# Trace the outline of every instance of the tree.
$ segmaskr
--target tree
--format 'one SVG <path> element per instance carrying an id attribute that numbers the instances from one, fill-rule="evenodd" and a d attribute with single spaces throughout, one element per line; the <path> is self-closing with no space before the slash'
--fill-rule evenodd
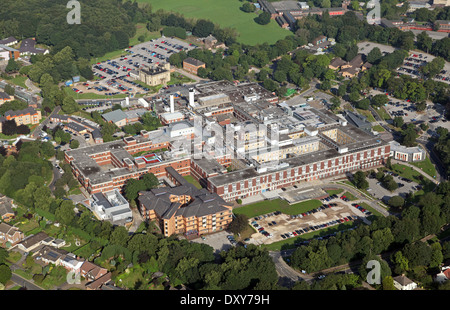
<path id="1" fill-rule="evenodd" d="M 233 219 L 228 228 L 233 234 L 237 234 L 240 233 L 246 229 L 248 225 L 248 218 L 246 215 L 242 214 L 236 214 Z"/>
<path id="2" fill-rule="evenodd" d="M 418 134 L 415 128 L 415 125 L 411 123 L 409 123 L 406 129 L 402 130 L 401 134 L 402 138 L 401 144 L 408 147 L 411 147 L 416 145 L 416 140 L 418 136 Z"/>
<path id="3" fill-rule="evenodd" d="M 383 290 L 396 290 L 396 288 L 395 288 L 392 276 L 387 276 L 383 278 L 382 283 Z"/>
<path id="4" fill-rule="evenodd" d="M 11 279 L 12 274 L 11 270 L 7 265 L 3 264 L 1 264 L 0 267 L 0 283 L 4 285 Z"/>
<path id="5" fill-rule="evenodd" d="M 9 255 L 8 251 L 4 248 L 0 248 L 0 264 L 4 264 L 6 262 L 7 258 Z"/>
<path id="6" fill-rule="evenodd" d="M 18 63 L 12 58 L 11 57 L 8 61 L 8 63 L 5 69 L 6 72 L 15 72 L 19 71 L 20 67 Z"/>
<path id="7" fill-rule="evenodd" d="M 409 262 L 407 258 L 403 255 L 402 251 L 396 251 L 391 258 L 391 260 L 394 265 L 394 272 L 397 274 L 402 274 L 406 273 L 409 269 Z"/>
<path id="8" fill-rule="evenodd" d="M 128 232 L 125 227 L 121 226 L 117 226 L 112 232 L 109 239 L 110 243 L 114 245 L 114 244 L 117 245 L 124 247 L 125 247 L 128 241 L 129 237 Z"/>
<path id="9" fill-rule="evenodd" d="M 440 57 L 436 57 L 431 61 L 424 65 L 419 68 L 420 72 L 429 78 L 433 78 L 435 76 L 443 69 L 445 64 L 445 60 L 444 59 Z"/>
<path id="10" fill-rule="evenodd" d="M 375 47 L 368 53 L 367 58 L 367 62 L 372 63 L 370 64 L 374 64 L 377 62 L 382 58 L 382 54 L 380 49 L 377 47 Z"/>
<path id="11" fill-rule="evenodd" d="M 367 180 L 366 181 L 366 176 L 364 172 L 362 171 L 357 171 L 353 176 L 353 182 L 358 189 L 362 189 L 364 190 L 368 188 L 369 186 L 369 184 Z"/>
<path id="12" fill-rule="evenodd" d="M 405 257 L 408 259 L 410 267 L 423 266 L 428 266 L 431 259 L 432 251 L 431 247 L 426 244 L 427 243 L 421 242 L 410 243 L 406 244 L 402 251 Z"/>
<path id="13" fill-rule="evenodd" d="M 256 8 L 254 4 L 253 3 L 245 2 L 241 8 L 241 10 L 248 13 L 253 12 L 255 12 Z"/>
<path id="14" fill-rule="evenodd" d="M 78 140 L 74 139 L 70 142 L 70 148 L 72 149 L 76 149 L 78 148 L 80 144 Z"/>
<path id="15" fill-rule="evenodd" d="M 416 36 L 418 48 L 428 53 L 431 50 L 433 42 L 432 38 L 425 32 L 427 31 L 422 31 L 421 33 Z"/>
<path id="16" fill-rule="evenodd" d="M 271 18 L 271 16 L 269 12 L 264 11 L 260 14 L 254 19 L 256 23 L 260 24 L 261 25 L 265 25 L 269 23 Z"/>
<path id="17" fill-rule="evenodd" d="M 388 95 L 382 94 L 377 94 L 371 98 L 371 105 L 375 107 L 380 107 L 385 105 L 389 100 L 387 96 Z"/>
<path id="18" fill-rule="evenodd" d="M 55 215 L 56 220 L 62 224 L 67 226 L 71 225 L 72 221 L 75 219 L 74 206 L 72 201 L 68 200 L 63 200 L 58 209 L 56 210 Z"/>
<path id="19" fill-rule="evenodd" d="M 405 200 L 400 196 L 393 196 L 388 200 L 388 204 L 393 207 L 401 210 L 405 203 Z"/>
<path id="20" fill-rule="evenodd" d="M 211 22 L 203 19 L 199 19 L 201 20 L 198 20 L 192 31 L 192 33 L 194 36 L 201 37 L 206 37 L 212 33 L 213 33 L 214 29 L 214 24 Z"/>
<path id="21" fill-rule="evenodd" d="M 400 116 L 396 116 L 393 120 L 393 125 L 398 128 L 401 128 L 403 126 L 404 122 L 403 118 Z"/>

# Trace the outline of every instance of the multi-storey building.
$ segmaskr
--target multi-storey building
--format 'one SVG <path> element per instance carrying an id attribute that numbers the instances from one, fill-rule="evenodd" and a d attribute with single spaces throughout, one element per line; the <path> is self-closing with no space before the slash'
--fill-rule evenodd
<path id="1" fill-rule="evenodd" d="M 278 162 L 266 161 L 259 157 L 259 162 L 255 160 L 252 167 L 248 167 L 241 170 L 215 176 L 208 178 L 207 187 L 211 192 L 216 193 L 227 201 L 253 196 L 265 191 L 272 190 L 292 185 L 298 182 L 307 182 L 312 180 L 323 179 L 344 175 L 349 172 L 382 166 L 390 155 L 390 145 L 386 142 L 337 118 L 333 121 L 331 113 L 320 111 L 330 118 L 327 124 L 312 132 L 311 136 L 304 139 L 318 146 L 302 153 L 290 154 L 286 157 L 279 152 L 277 157 L 269 158 Z"/>
<path id="2" fill-rule="evenodd" d="M 183 69 L 190 73 L 197 74 L 199 68 L 204 68 L 206 67 L 205 63 L 201 61 L 191 57 L 189 57 L 183 60 Z"/>
<path id="3" fill-rule="evenodd" d="M 187 236 L 197 236 L 223 230 L 227 227 L 232 220 L 232 205 L 226 202 L 217 194 L 208 192 L 205 188 L 198 189 L 193 185 L 189 183 L 179 174 L 172 168 L 167 168 L 167 171 L 173 181 L 177 185 L 173 187 L 162 187 L 139 193 L 139 206 L 141 213 L 146 220 L 156 220 L 165 236 L 169 236 L 173 234 L 183 234 Z"/>
<path id="4" fill-rule="evenodd" d="M 41 119 L 41 112 L 31 107 L 29 107 L 22 110 L 13 111 L 11 110 L 5 112 L 5 116 L 6 120 L 13 120 L 16 122 L 17 126 L 22 125 L 35 124 L 39 124 L 39 123 Z"/>
<path id="5" fill-rule="evenodd" d="M 162 85 L 166 85 L 170 80 L 170 64 L 166 63 L 140 69 L 139 74 L 139 80 L 146 84 L 150 86 Z"/>

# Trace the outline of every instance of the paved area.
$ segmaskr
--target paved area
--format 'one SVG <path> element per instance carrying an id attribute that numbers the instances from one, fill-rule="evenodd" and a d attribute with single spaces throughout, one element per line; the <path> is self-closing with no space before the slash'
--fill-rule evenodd
<path id="1" fill-rule="evenodd" d="M 210 235 L 205 235 L 204 238 L 198 238 L 191 240 L 192 242 L 201 243 L 209 245 L 214 248 L 215 252 L 215 254 L 217 254 L 224 250 L 227 250 L 233 247 L 233 246 L 227 238 L 228 235 L 233 235 L 225 231 L 219 231 L 221 232 L 217 232 Z"/>
<path id="2" fill-rule="evenodd" d="M 391 46 L 378 43 L 370 42 L 366 42 L 361 42 L 357 44 L 358 48 L 358 52 L 367 55 L 373 48 L 378 47 L 382 53 L 391 53 L 397 49 L 397 48 Z"/>
<path id="3" fill-rule="evenodd" d="M 433 60 L 435 56 L 425 53 L 421 51 L 412 51 L 409 53 L 409 57 L 405 58 L 403 65 L 396 69 L 398 73 L 408 75 L 417 78 L 421 78 L 420 69 L 421 66 L 425 65 Z M 432 79 L 436 81 L 440 81 L 445 83 L 450 84 L 450 63 L 446 61 L 443 70 L 437 75 Z"/>
<path id="4" fill-rule="evenodd" d="M 413 181 L 409 183 L 400 179 L 401 178 L 397 176 L 393 176 L 394 180 L 401 186 L 392 192 L 384 188 L 378 180 L 374 178 L 367 178 L 369 185 L 368 191 L 371 193 L 374 198 L 386 201 L 390 198 L 394 196 L 402 196 L 404 199 L 409 192 L 414 192 L 418 189 L 414 188 L 419 184 Z"/>

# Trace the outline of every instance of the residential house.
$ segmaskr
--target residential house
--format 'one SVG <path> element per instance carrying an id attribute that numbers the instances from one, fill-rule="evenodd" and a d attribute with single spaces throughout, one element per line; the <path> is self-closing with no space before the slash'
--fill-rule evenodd
<path id="1" fill-rule="evenodd" d="M 24 239 L 24 235 L 18 228 L 5 223 L 0 223 L 0 245 L 1 247 L 14 246 L 20 242 Z"/>
<path id="2" fill-rule="evenodd" d="M 11 46 L 18 43 L 18 41 L 15 37 L 11 36 L 10 37 L 0 40 L 0 44 L 3 45 L 7 46 Z"/>
<path id="3" fill-rule="evenodd" d="M 87 288 L 92 289 L 96 289 L 100 287 L 103 283 L 107 283 L 111 278 L 106 274 L 110 274 L 107 269 L 103 268 L 88 261 L 85 261 L 82 265 L 80 269 L 80 275 L 85 278 L 88 282 L 86 286 Z"/>
<path id="4" fill-rule="evenodd" d="M 313 45 L 318 45 L 327 41 L 327 37 L 323 35 L 318 36 L 320 37 L 315 38 L 312 42 Z"/>
<path id="5" fill-rule="evenodd" d="M 30 55 L 44 54 L 44 55 L 49 53 L 49 50 L 46 49 L 36 48 L 36 42 L 34 38 L 30 38 L 22 40 L 21 44 L 19 48 L 19 51 L 21 55 Z"/>
<path id="6" fill-rule="evenodd" d="M 401 275 L 393 278 L 394 286 L 399 290 L 413 290 L 417 288 L 417 284 L 405 276 L 403 275 Z"/>
<path id="7" fill-rule="evenodd" d="M 81 269 L 81 267 L 84 263 L 86 261 L 78 259 L 73 253 L 68 253 L 62 257 L 59 263 L 62 266 L 67 270 L 72 272 L 79 273 Z"/>
<path id="8" fill-rule="evenodd" d="M 215 48 L 214 47 L 215 45 L 218 41 L 214 36 L 210 35 L 208 37 L 204 38 L 203 42 L 208 50 L 209 49 Z"/>
<path id="9" fill-rule="evenodd" d="M 13 209 L 15 206 L 12 199 L 6 196 L 0 194 L 0 219 L 5 222 L 8 222 L 15 217 L 15 213 Z"/>
<path id="10" fill-rule="evenodd" d="M 53 248 L 55 247 L 49 246 L 44 246 L 38 251 L 33 254 L 33 256 L 35 256 L 37 260 L 40 260 L 46 264 L 53 264 L 57 266 L 60 265 L 61 260 L 68 252 L 64 250 Z"/>
<path id="11" fill-rule="evenodd" d="M 26 252 L 28 252 L 32 251 L 36 249 L 44 243 L 44 240 L 48 240 L 49 236 L 45 233 L 44 232 L 40 232 L 38 233 L 30 236 L 25 239 L 18 244 L 18 248 Z"/>
<path id="12" fill-rule="evenodd" d="M 344 65 L 348 63 L 342 59 L 343 58 L 337 57 L 330 62 L 329 67 L 330 69 L 335 70 L 339 70 Z"/>
<path id="13" fill-rule="evenodd" d="M 101 289 L 110 282 L 112 274 L 111 273 L 111 272 L 106 273 L 106 274 L 91 282 L 86 284 L 86 288 L 89 290 L 96 290 Z"/>

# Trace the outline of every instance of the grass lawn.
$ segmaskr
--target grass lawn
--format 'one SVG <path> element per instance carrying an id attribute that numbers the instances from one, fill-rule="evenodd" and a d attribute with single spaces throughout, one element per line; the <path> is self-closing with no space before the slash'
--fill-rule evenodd
<path id="1" fill-rule="evenodd" d="M 375 109 L 375 110 L 382 119 L 387 120 L 391 119 L 391 118 L 389 114 L 385 109 L 384 107 L 380 107 L 379 109 Z"/>
<path id="2" fill-rule="evenodd" d="M 346 192 L 342 195 L 346 196 L 350 201 L 358 200 L 357 199 L 354 195 L 347 191 L 348 192 Z"/>
<path id="3" fill-rule="evenodd" d="M 302 213 L 311 210 L 323 204 L 318 200 L 309 200 L 294 204 L 289 205 L 287 201 L 280 199 L 273 199 L 242 206 L 243 207 L 237 207 L 232 211 L 236 214 L 245 214 L 249 218 L 260 215 L 276 211 L 279 211 L 286 214 L 291 215 Z"/>
<path id="4" fill-rule="evenodd" d="M 136 45 L 140 43 L 142 43 L 137 39 L 143 34 L 145 38 L 144 42 L 149 41 L 153 39 L 159 38 L 161 35 L 159 31 L 152 32 L 147 29 L 145 23 L 138 23 L 136 26 L 136 32 L 135 36 L 130 39 L 130 45 Z"/>
<path id="5" fill-rule="evenodd" d="M 368 122 L 374 122 L 376 121 L 372 114 L 369 110 L 356 109 L 357 111 L 357 112 L 366 117 Z"/>
<path id="6" fill-rule="evenodd" d="M 26 87 L 25 82 L 27 80 L 27 76 L 25 76 L 17 75 L 17 76 L 9 80 L 8 81 L 16 85 L 23 87 L 23 88 L 27 89 L 27 85 Z"/>
<path id="7" fill-rule="evenodd" d="M 119 50 L 113 51 L 105 54 L 104 56 L 96 58 L 91 59 L 89 63 L 93 64 L 111 59 L 117 58 L 126 55 L 130 54 L 123 49 L 121 49 Z"/>
<path id="8" fill-rule="evenodd" d="M 382 214 L 376 210 L 366 203 L 364 202 L 361 203 L 357 203 L 365 209 L 370 211 L 373 215 L 380 216 L 382 216 Z"/>
<path id="9" fill-rule="evenodd" d="M 138 282 L 142 282 L 145 280 L 143 276 L 144 271 L 141 267 L 137 266 L 130 269 L 128 269 L 123 273 L 118 276 L 115 281 L 116 285 L 130 289 L 134 289 L 136 285 Z"/>
<path id="10" fill-rule="evenodd" d="M 5 140 L 14 139 L 18 137 L 19 135 L 17 134 L 9 136 L 2 133 L 0 133 L 0 139 Z"/>
<path id="11" fill-rule="evenodd" d="M 201 189 L 202 187 L 197 180 L 195 180 L 192 176 L 188 175 L 189 176 L 183 176 L 185 180 L 186 180 L 190 183 L 194 185 L 197 189 Z"/>
<path id="12" fill-rule="evenodd" d="M 335 194 L 338 195 L 343 192 L 343 189 L 336 189 L 334 190 L 325 190 L 325 192 L 327 192 L 330 196 Z"/>
<path id="13" fill-rule="evenodd" d="M 373 130 L 379 132 L 385 132 L 385 129 L 380 125 L 376 125 L 372 127 Z"/>
<path id="14" fill-rule="evenodd" d="M 71 87 L 64 87 L 64 90 L 66 94 L 74 98 L 75 100 L 80 99 L 113 99 L 124 98 L 128 96 L 129 95 L 123 94 L 115 95 L 113 96 L 101 95 L 93 93 L 82 93 L 80 94 L 73 91 Z"/>
<path id="15" fill-rule="evenodd" d="M 195 82 L 195 80 L 188 78 L 188 77 L 176 72 L 172 73 L 171 72 L 171 77 L 169 82 L 166 84 L 170 85 L 177 84 L 191 83 Z"/>
<path id="16" fill-rule="evenodd" d="M 399 164 L 394 164 L 392 165 L 393 171 L 397 172 L 400 176 L 414 181 L 418 183 L 422 182 L 421 181 L 420 177 L 421 175 L 420 173 L 416 171 L 412 168 L 405 165 Z"/>
<path id="17" fill-rule="evenodd" d="M 269 24 L 265 25 L 259 25 L 253 20 L 257 15 L 254 13 L 246 13 L 240 10 L 243 2 L 236 0 L 185 0 L 181 1 L 177 0 L 138 0 L 138 3 L 150 3 L 152 7 L 152 11 L 156 11 L 160 9 L 167 11 L 177 12 L 183 15 L 187 18 L 204 19 L 208 19 L 224 28 L 226 27 L 235 28 L 239 34 L 237 41 L 247 44 L 252 45 L 266 42 L 272 44 L 278 40 L 284 38 L 292 33 L 280 27 L 275 20 L 271 20 Z"/>
<path id="18" fill-rule="evenodd" d="M 419 168 L 427 174 L 431 176 L 431 177 L 435 177 L 436 175 L 436 171 L 435 166 L 434 166 L 428 156 L 424 161 L 421 162 L 411 163 L 415 166 Z"/>

